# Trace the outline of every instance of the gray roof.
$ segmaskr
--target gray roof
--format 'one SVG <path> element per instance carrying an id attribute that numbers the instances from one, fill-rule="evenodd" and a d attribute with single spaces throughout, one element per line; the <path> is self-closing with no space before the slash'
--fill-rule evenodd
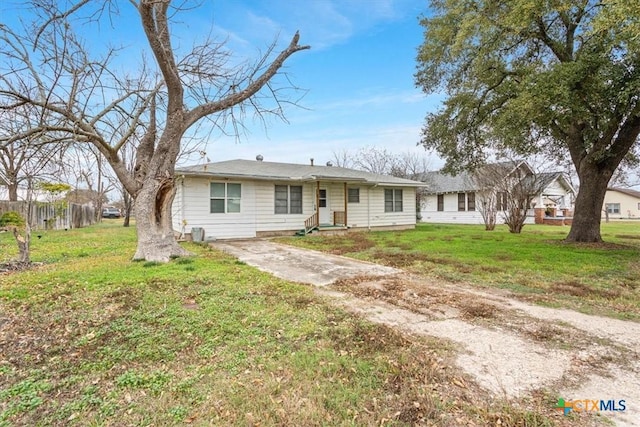
<path id="1" fill-rule="evenodd" d="M 606 190 L 612 191 L 616 191 L 633 197 L 640 198 L 640 191 L 638 191 L 628 188 L 618 188 L 610 187 Z"/>
<path id="2" fill-rule="evenodd" d="M 466 192 L 474 191 L 477 189 L 469 172 L 462 172 L 457 175 L 451 175 L 438 171 L 426 172 L 423 179 L 427 185 L 428 193 L 433 193 Z"/>
<path id="3" fill-rule="evenodd" d="M 428 187 L 428 193 L 432 194 L 443 193 L 466 192 L 471 192 L 480 190 L 479 186 L 474 179 L 474 173 L 464 171 L 456 175 L 451 175 L 438 171 L 424 173 L 424 180 Z M 502 176 L 506 177 L 523 164 L 528 168 L 530 167 L 524 162 L 507 161 L 503 162 L 484 165 L 478 169 L 475 173 L 481 176 L 484 168 L 493 176 Z M 529 175 L 528 178 L 535 177 L 537 188 L 544 189 L 556 180 L 561 180 L 564 184 L 571 192 L 575 192 L 562 172 L 549 172 Z"/>
<path id="4" fill-rule="evenodd" d="M 385 175 L 374 174 L 369 172 L 333 166 L 308 165 L 247 160 L 230 160 L 219 162 L 176 168 L 176 175 L 262 180 L 279 181 L 337 181 L 355 183 L 418 187 L 426 185 L 421 182 Z"/>
<path id="5" fill-rule="evenodd" d="M 439 171 L 434 171 L 425 173 L 423 179 L 428 185 L 428 193 L 434 194 L 438 193 L 471 192 L 479 190 L 478 185 L 474 180 L 474 172 L 463 171 L 456 175 L 452 175 Z M 482 174 L 482 169 L 486 168 L 490 169 L 492 174 L 497 174 L 506 176 L 515 170 L 520 165 L 524 163 L 521 161 L 517 162 L 513 161 L 506 161 L 497 163 L 489 164 L 480 167 L 475 174 Z"/>
<path id="6" fill-rule="evenodd" d="M 575 194 L 575 190 L 572 186 L 564 172 L 544 172 L 535 174 L 535 181 L 536 179 L 535 187 L 541 191 L 547 189 L 553 182 L 557 181 L 566 188 L 565 189 Z"/>

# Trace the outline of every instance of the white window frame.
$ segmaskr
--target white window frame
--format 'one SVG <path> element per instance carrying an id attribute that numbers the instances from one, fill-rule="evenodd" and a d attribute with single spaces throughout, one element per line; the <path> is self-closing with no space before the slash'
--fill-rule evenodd
<path id="1" fill-rule="evenodd" d="M 620 214 L 621 212 L 621 204 L 619 203 L 607 203 L 605 206 L 606 211 L 610 214 Z"/>
<path id="2" fill-rule="evenodd" d="M 277 215 L 293 214 L 294 215 L 299 214 L 303 214 L 304 210 L 303 197 L 304 192 L 304 188 L 302 185 L 298 185 L 276 184 L 274 187 L 274 214 Z M 295 187 L 300 189 L 299 211 L 292 212 L 292 194 L 291 189 Z M 282 199 L 277 199 L 278 191 L 278 187 L 286 187 L 286 200 Z M 277 204 L 278 200 L 286 202 L 286 204 L 284 207 L 286 212 L 278 212 L 278 208 Z"/>
<path id="3" fill-rule="evenodd" d="M 403 189 L 387 188 L 384 191 L 384 213 L 394 213 L 403 212 Z M 389 201 L 387 197 L 391 193 L 391 198 Z"/>
<path id="4" fill-rule="evenodd" d="M 209 187 L 210 193 L 209 198 L 210 202 L 209 203 L 210 214 L 230 214 L 241 213 L 242 187 L 242 183 L 211 181 Z M 222 200 L 224 204 L 224 212 L 213 212 L 212 200 Z M 212 195 L 214 185 L 224 185 L 224 195 Z M 238 186 L 239 192 L 239 196 L 231 196 L 229 193 L 229 186 Z M 230 206 L 237 206 L 237 210 L 233 209 L 230 209 Z"/>

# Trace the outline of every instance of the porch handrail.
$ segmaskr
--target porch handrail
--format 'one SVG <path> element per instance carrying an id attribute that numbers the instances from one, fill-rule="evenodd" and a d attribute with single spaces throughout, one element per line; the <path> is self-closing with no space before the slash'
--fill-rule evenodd
<path id="1" fill-rule="evenodd" d="M 317 212 L 315 213 L 305 220 L 305 234 L 308 234 L 310 231 L 319 226 L 319 213 Z"/>

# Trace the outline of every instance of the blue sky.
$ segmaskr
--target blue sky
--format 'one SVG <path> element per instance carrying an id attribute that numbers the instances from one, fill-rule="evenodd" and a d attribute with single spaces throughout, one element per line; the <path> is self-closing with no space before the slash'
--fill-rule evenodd
<path id="1" fill-rule="evenodd" d="M 285 71 L 295 84 L 306 91 L 299 108 L 292 106 L 286 109 L 287 124 L 275 117 L 264 124 L 249 117 L 245 122 L 248 131 L 238 141 L 234 137 L 214 134 L 208 140 L 206 157 L 213 161 L 238 158 L 251 159 L 261 153 L 267 161 L 307 163 L 312 156 L 319 165 L 331 159 L 334 152 L 345 150 L 355 152 L 362 147 L 375 146 L 397 154 L 409 152 L 430 157 L 431 168 L 439 168 L 444 162 L 416 145 L 420 138 L 420 131 L 426 112 L 438 109 L 441 97 L 434 95 L 427 97 L 414 86 L 413 76 L 417 48 L 422 40 L 422 31 L 417 18 L 428 11 L 426 1 L 412 0 L 202 0 L 202 7 L 177 14 L 174 29 L 174 47 L 186 48 L 210 35 L 218 40 L 227 39 L 227 47 L 240 59 L 254 60 L 277 38 L 277 50 L 286 46 L 295 32 L 300 31 L 300 43 L 311 45 L 311 49 L 294 54 L 285 64 Z M 108 44 L 127 47 L 120 53 L 119 62 L 134 71 L 139 65 L 141 48 L 148 50 L 137 14 L 128 1 L 115 1 L 120 13 L 110 23 L 105 21 L 80 28 L 90 49 L 98 51 Z M 0 20 L 6 22 L 30 18 L 25 3 L 17 0 L 0 0 Z M 76 1 L 58 0 L 63 10 Z"/>
<path id="2" fill-rule="evenodd" d="M 300 103 L 303 108 L 290 107 L 287 111 L 288 124 L 271 119 L 266 130 L 258 123 L 248 123 L 250 132 L 242 137 L 240 143 L 229 137 L 215 138 L 207 148 L 208 157 L 213 161 L 235 158 L 253 159 L 259 153 L 268 161 L 308 162 L 310 157 L 323 164 L 333 156 L 332 152 L 343 150 L 355 151 L 362 147 L 377 146 L 396 153 L 411 152 L 421 156 L 428 155 L 422 147 L 416 147 L 425 114 L 438 108 L 439 99 L 435 96 L 427 97 L 413 85 L 416 50 L 422 40 L 422 30 L 418 23 L 418 16 L 426 12 L 426 2 L 411 0 L 314 0 L 301 1 L 281 0 L 257 1 L 243 0 L 215 2 L 204 9 L 203 22 L 193 26 L 204 29 L 213 21 L 215 34 L 228 35 L 230 48 L 252 58 L 278 35 L 280 45 L 285 45 L 297 29 L 301 32 L 300 44 L 311 44 L 311 50 L 298 52 L 286 62 L 286 70 L 296 85 L 308 91 Z M 443 163 L 431 154 L 433 167 Z"/>

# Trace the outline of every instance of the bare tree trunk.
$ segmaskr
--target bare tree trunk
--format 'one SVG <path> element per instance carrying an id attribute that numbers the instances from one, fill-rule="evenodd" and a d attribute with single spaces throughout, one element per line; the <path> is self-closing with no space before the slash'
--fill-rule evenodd
<path id="1" fill-rule="evenodd" d="M 16 183 L 15 180 L 8 183 L 7 184 L 9 201 L 14 201 L 12 202 L 18 201 L 18 186 L 17 181 Z"/>
<path id="2" fill-rule="evenodd" d="M 150 180 L 146 182 L 136 199 L 135 207 L 136 227 L 138 238 L 137 251 L 132 259 L 162 262 L 168 262 L 171 258 L 192 255 L 189 251 L 182 248 L 176 241 L 172 227 L 171 208 L 176 189 L 172 179 L 168 178 L 164 180 Z"/>
<path id="3" fill-rule="evenodd" d="M 613 172 L 606 169 L 601 169 L 596 165 L 590 165 L 585 163 L 585 165 L 579 169 L 580 188 L 576 198 L 575 207 L 571 228 L 566 240 L 568 242 L 602 242 L 600 229 L 601 221 L 601 213 L 608 184 Z"/>
<path id="4" fill-rule="evenodd" d="M 182 114 L 174 113 L 169 119 L 166 129 L 159 141 L 154 155 L 148 167 L 147 174 L 135 199 L 136 228 L 138 237 L 137 249 L 133 259 L 137 260 L 144 259 L 148 261 L 167 262 L 173 257 L 188 256 L 193 255 L 180 246 L 174 236 L 172 222 L 172 203 L 176 192 L 175 181 L 175 164 L 180 146 L 179 142 L 183 132 L 181 124 Z"/>
<path id="5" fill-rule="evenodd" d="M 478 207 L 484 222 L 485 226 L 485 231 L 494 231 L 495 229 L 497 218 L 496 192 L 492 190 L 491 191 L 479 194 L 479 203 Z"/>
<path id="6" fill-rule="evenodd" d="M 518 207 L 512 207 L 505 213 L 506 219 L 506 223 L 511 233 L 520 234 L 523 228 L 526 218 L 526 208 Z"/>
<path id="7" fill-rule="evenodd" d="M 18 227 L 13 226 L 13 234 L 18 246 L 19 252 L 18 262 L 26 264 L 30 263 L 30 228 L 27 221 L 27 223 L 25 226 L 25 235 L 23 236 L 18 232 Z"/>
<path id="8" fill-rule="evenodd" d="M 126 189 L 122 188 L 122 192 L 124 207 L 124 217 L 123 226 L 125 227 L 129 227 L 130 225 L 130 220 L 132 209 L 132 198 L 129 194 Z"/>

